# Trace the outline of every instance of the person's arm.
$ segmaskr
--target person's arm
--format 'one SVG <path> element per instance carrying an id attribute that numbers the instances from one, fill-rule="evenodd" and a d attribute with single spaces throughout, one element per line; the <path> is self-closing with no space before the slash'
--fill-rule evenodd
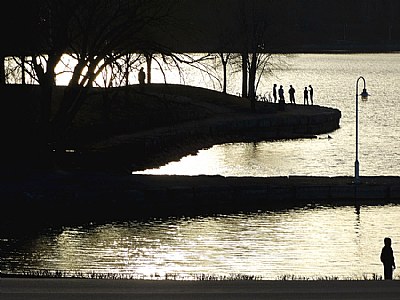
<path id="1" fill-rule="evenodd" d="M 393 257 L 393 269 L 396 269 L 396 266 L 394 256 Z"/>
<path id="2" fill-rule="evenodd" d="M 395 269 L 396 268 L 394 256 L 393 251 L 394 250 L 390 249 L 391 258 L 392 262 L 392 267 Z"/>

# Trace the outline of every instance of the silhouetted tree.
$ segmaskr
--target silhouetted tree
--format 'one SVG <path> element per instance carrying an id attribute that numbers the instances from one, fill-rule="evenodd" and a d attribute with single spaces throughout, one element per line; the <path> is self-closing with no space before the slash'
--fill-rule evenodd
<path id="1" fill-rule="evenodd" d="M 220 58 L 223 70 L 223 87 L 222 91 L 225 95 L 227 92 L 227 66 L 230 59 L 233 54 L 231 53 L 218 53 L 219 58 Z"/>
<path id="2" fill-rule="evenodd" d="M 5 57 L 4 55 L 0 55 L 0 86 L 5 85 L 6 81 L 5 66 Z"/>
<path id="3" fill-rule="evenodd" d="M 267 67 L 271 51 L 273 45 L 281 44 L 285 33 L 283 20 L 280 13 L 284 11 L 282 2 L 278 5 L 273 1 L 260 1 L 254 0 L 248 1 L 242 0 L 239 9 L 240 14 L 239 31 L 241 35 L 240 41 L 242 45 L 242 49 L 241 53 L 242 59 L 242 96 L 247 97 L 250 101 L 251 110 L 255 112 L 255 107 L 257 87 L 257 75 L 262 76 Z M 275 25 L 280 20 L 279 36 L 277 33 Z"/>
<path id="4" fill-rule="evenodd" d="M 138 49 L 151 49 L 160 46 L 149 37 L 150 27 L 162 27 L 164 21 L 169 15 L 170 3 L 165 1 L 125 0 L 43 0 L 41 4 L 40 25 L 40 31 L 45 51 L 34 56 L 31 61 L 42 89 L 41 122 L 45 140 L 61 140 L 69 127 L 72 121 L 86 99 L 95 80 L 105 68 L 112 65 L 130 53 L 134 52 Z M 52 92 L 55 82 L 55 68 L 66 52 L 78 62 L 72 71 L 72 76 L 61 102 L 55 114 L 51 115 Z"/>

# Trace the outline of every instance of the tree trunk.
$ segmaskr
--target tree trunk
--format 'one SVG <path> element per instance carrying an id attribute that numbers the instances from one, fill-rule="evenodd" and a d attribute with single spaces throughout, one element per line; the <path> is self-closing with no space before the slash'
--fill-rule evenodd
<path id="1" fill-rule="evenodd" d="M 69 117 L 66 116 L 70 113 L 72 106 L 73 108 L 74 103 L 79 95 L 81 88 L 79 85 L 80 76 L 85 67 L 85 62 L 86 61 L 82 60 L 76 65 L 71 79 L 68 86 L 65 89 L 64 94 L 58 109 L 55 115 L 52 120 L 52 140 L 60 140 L 62 137 L 68 122 Z"/>
<path id="2" fill-rule="evenodd" d="M 76 114 L 79 110 L 83 103 L 86 97 L 88 89 L 90 89 L 90 85 L 83 87 L 78 85 L 74 86 L 68 86 L 65 90 L 62 101 L 62 105 L 55 116 L 52 121 L 52 139 L 58 143 L 62 142 L 68 130 L 69 129 Z"/>
<path id="3" fill-rule="evenodd" d="M 248 54 L 246 53 L 242 53 L 242 96 L 243 98 L 247 98 L 248 96 L 248 90 L 247 86 L 248 82 L 248 70 L 247 66 L 248 62 Z"/>
<path id="4" fill-rule="evenodd" d="M 129 78 L 130 70 L 129 66 L 130 56 L 128 53 L 125 57 L 126 64 L 125 67 L 124 78 L 125 82 L 125 86 L 129 86 Z"/>
<path id="5" fill-rule="evenodd" d="M 223 70 L 223 93 L 226 94 L 227 92 L 227 68 L 228 58 L 224 59 L 223 54 L 221 54 Z"/>
<path id="6" fill-rule="evenodd" d="M 45 143 L 49 142 L 49 141 L 51 134 L 50 126 L 51 110 L 51 104 L 53 92 L 53 85 L 50 79 L 44 79 L 42 83 L 41 84 L 41 90 L 40 113 L 40 125 L 42 137 Z M 47 73 L 44 77 L 48 77 Z"/>
<path id="7" fill-rule="evenodd" d="M 224 75 L 223 80 L 223 93 L 226 94 L 227 92 L 227 67 L 225 63 L 223 66 L 223 74 L 224 72 L 223 77 Z"/>
<path id="8" fill-rule="evenodd" d="M 37 74 L 41 90 L 40 105 L 40 127 L 42 143 L 46 144 L 50 141 L 51 133 L 50 123 L 51 115 L 51 108 L 53 93 L 53 88 L 55 84 L 55 74 L 54 69 L 59 60 L 60 56 L 55 55 L 49 57 L 47 65 L 47 71 L 45 72 L 41 65 L 36 62 L 35 58 L 32 60 L 34 64 L 35 72 Z"/>
<path id="9" fill-rule="evenodd" d="M 251 107 L 251 112 L 255 112 L 256 93 L 256 89 L 255 85 L 257 68 L 257 53 L 253 52 L 250 64 L 249 73 L 249 85 L 248 83 L 249 91 L 249 96 Z"/>
<path id="10" fill-rule="evenodd" d="M 5 59 L 4 55 L 0 55 L 0 86 L 1 86 L 5 85 L 6 81 L 5 74 Z"/>
<path id="11" fill-rule="evenodd" d="M 146 57 L 147 73 L 147 83 L 150 84 L 151 82 L 151 72 L 152 68 L 151 70 L 153 55 L 151 54 L 146 54 L 145 57 Z"/>
<path id="12" fill-rule="evenodd" d="M 25 65 L 25 56 L 20 56 L 21 64 L 21 77 L 22 85 L 26 85 L 26 79 L 25 72 L 26 74 Z"/>

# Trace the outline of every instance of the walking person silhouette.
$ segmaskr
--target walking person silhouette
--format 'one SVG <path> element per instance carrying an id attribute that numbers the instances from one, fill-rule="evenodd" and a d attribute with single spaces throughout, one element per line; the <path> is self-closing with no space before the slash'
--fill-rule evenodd
<path id="1" fill-rule="evenodd" d="M 391 239 L 387 237 L 384 240 L 384 247 L 383 247 L 381 252 L 380 259 L 384 266 L 384 279 L 387 280 L 392 280 L 393 276 L 393 271 L 396 267 L 392 248 L 391 247 Z"/>

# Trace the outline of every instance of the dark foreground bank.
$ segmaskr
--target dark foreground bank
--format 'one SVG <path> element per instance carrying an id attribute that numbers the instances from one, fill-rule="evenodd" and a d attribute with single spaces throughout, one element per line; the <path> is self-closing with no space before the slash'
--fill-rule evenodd
<path id="1" fill-rule="evenodd" d="M 350 205 L 400 203 L 400 177 L 363 177 L 361 184 L 355 185 L 352 177 L 233 177 L 211 176 L 166 176 L 128 175 L 88 172 L 60 172 L 34 172 L 21 178 L 6 177 L 0 183 L 0 196 L 3 212 L 0 223 L 2 230 L 11 230 L 19 227 L 23 229 L 39 226 L 52 226 L 93 222 L 97 223 L 141 219 L 220 214 L 259 211 L 298 207 L 309 205 Z"/>
<path id="2" fill-rule="evenodd" d="M 61 300 L 78 299 L 95 300 L 118 299 L 200 299 L 250 299 L 254 300 L 259 299 L 360 299 L 366 300 L 371 299 L 398 299 L 400 292 L 400 281 L 394 281 L 156 281 L 134 280 L 87 280 L 65 279 L 0 279 L 0 296 L 1 300 L 38 299 L 54 299 Z"/>

